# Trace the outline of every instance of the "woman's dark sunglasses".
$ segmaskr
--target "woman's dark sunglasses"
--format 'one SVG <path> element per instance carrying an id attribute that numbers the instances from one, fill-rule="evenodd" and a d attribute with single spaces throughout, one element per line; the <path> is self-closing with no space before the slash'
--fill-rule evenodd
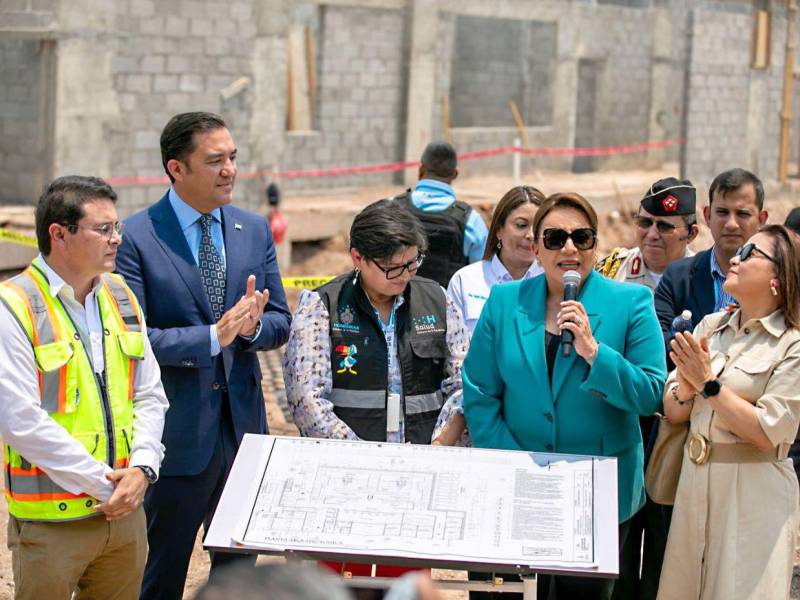
<path id="1" fill-rule="evenodd" d="M 740 263 L 750 259 L 755 251 L 772 262 L 777 264 L 776 260 L 766 252 L 759 248 L 753 243 L 747 243 L 737 249 L 735 256 L 738 256 Z"/>
<path id="2" fill-rule="evenodd" d="M 596 243 L 596 231 L 588 227 L 576 229 L 570 232 L 557 228 L 548 228 L 543 231 L 541 237 L 545 248 L 549 250 L 559 250 L 564 248 L 568 239 L 572 239 L 574 246 L 579 250 L 588 250 L 594 248 Z"/>
<path id="3" fill-rule="evenodd" d="M 375 261 L 372 261 L 378 269 L 379 269 L 384 273 L 387 280 L 398 278 L 407 270 L 413 274 L 422 264 L 425 258 L 425 254 L 419 254 L 416 258 L 402 265 L 391 267 L 383 267 Z"/>
<path id="4" fill-rule="evenodd" d="M 637 216 L 634 218 L 637 226 L 641 229 L 645 230 L 650 229 L 653 225 L 655 223 L 657 230 L 660 234 L 666 235 L 671 233 L 677 229 L 677 226 L 666 221 L 656 220 L 643 216 Z"/>

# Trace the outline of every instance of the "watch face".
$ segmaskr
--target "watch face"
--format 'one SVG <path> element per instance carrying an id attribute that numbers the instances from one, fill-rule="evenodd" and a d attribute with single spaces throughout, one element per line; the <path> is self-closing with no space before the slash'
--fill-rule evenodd
<path id="1" fill-rule="evenodd" d="M 721 386 L 718 380 L 714 380 L 705 383 L 703 390 L 703 396 L 707 398 L 709 397 L 718 395 L 720 391 Z"/>

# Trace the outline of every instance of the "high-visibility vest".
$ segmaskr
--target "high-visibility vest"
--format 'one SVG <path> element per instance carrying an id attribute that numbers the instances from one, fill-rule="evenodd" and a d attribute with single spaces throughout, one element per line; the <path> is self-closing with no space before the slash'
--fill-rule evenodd
<path id="1" fill-rule="evenodd" d="M 10 310 L 26 333 L 31 343 L 36 364 L 42 409 L 80 443 L 96 459 L 114 468 L 127 467 L 133 440 L 133 384 L 137 361 L 143 359 L 145 346 L 138 302 L 121 277 L 113 274 L 103 274 L 97 296 L 103 333 L 105 368 L 103 377 L 94 372 L 88 350 L 91 341 L 82 338 L 60 299 L 50 294 L 49 283 L 42 268 L 34 261 L 22 274 L 0 284 L 0 299 Z M 63 521 L 84 518 L 96 514 L 93 507 L 99 502 L 87 494 L 72 494 L 55 484 L 44 471 L 29 462 L 9 445 L 4 444 L 4 469 L 5 491 L 10 514 L 19 519 L 30 520 Z"/>

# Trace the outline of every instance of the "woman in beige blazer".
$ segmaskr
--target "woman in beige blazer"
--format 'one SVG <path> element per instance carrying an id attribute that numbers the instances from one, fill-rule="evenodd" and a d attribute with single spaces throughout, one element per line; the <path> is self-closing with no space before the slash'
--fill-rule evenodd
<path id="1" fill-rule="evenodd" d="M 794 541 L 798 523 L 798 485 L 788 452 L 800 423 L 800 238 L 780 225 L 765 226 L 740 249 L 732 262 L 723 288 L 737 299 L 739 307 L 707 316 L 692 334 L 677 334 L 670 354 L 677 367 L 668 378 L 663 402 L 667 417 L 672 423 L 691 422 L 658 592 L 658 600 L 725 599 L 788 599 L 792 572 Z"/>

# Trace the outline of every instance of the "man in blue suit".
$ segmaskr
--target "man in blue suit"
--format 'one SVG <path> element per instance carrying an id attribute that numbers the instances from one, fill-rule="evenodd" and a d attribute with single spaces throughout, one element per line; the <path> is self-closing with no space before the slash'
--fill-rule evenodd
<path id="1" fill-rule="evenodd" d="M 730 260 L 741 246 L 766 222 L 768 214 L 764 207 L 764 190 L 762 182 L 751 172 L 737 167 L 719 174 L 713 181 L 709 189 L 709 205 L 703 208 L 704 218 L 711 232 L 714 244 L 710 249 L 672 263 L 667 267 L 655 291 L 654 298 L 655 306 L 664 339 L 669 371 L 675 367 L 669 357 L 672 320 L 686 309 L 691 310 L 693 328 L 707 315 L 719 311 L 736 301 L 722 287 L 726 277 Z"/>
<path id="2" fill-rule="evenodd" d="M 170 408 L 164 431 L 165 458 L 159 479 L 146 495 L 149 551 L 141 598 L 181 599 L 195 537 L 201 523 L 208 526 L 243 434 L 268 432 L 256 351 L 277 348 L 287 340 L 291 318 L 280 279 L 271 231 L 264 217 L 230 206 L 236 174 L 236 148 L 223 119 L 210 113 L 183 113 L 172 118 L 161 133 L 162 161 L 173 185 L 155 205 L 128 218 L 116 266 L 138 298 L 147 317 L 149 338 L 159 363 Z M 232 560 L 233 554 L 212 554 L 212 577 L 219 566 Z"/>

